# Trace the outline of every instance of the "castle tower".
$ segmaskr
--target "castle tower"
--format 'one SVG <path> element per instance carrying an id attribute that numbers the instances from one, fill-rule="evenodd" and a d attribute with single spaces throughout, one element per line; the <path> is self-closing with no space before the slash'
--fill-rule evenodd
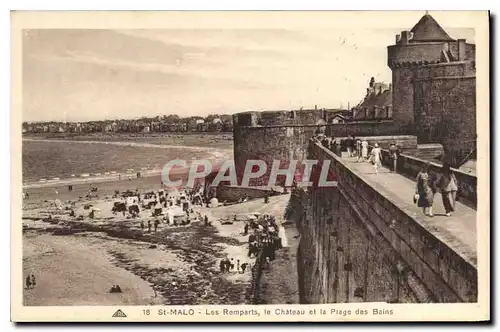
<path id="1" fill-rule="evenodd" d="M 417 68 L 426 65 L 446 61 L 446 56 L 450 57 L 449 50 L 449 44 L 455 42 L 436 21 L 432 16 L 426 13 L 410 31 L 403 31 L 397 36 L 395 45 L 388 46 L 388 65 L 392 71 L 393 95 L 393 118 L 396 125 L 402 132 L 409 133 L 414 133 L 414 95 L 412 77 L 412 72 Z"/>
<path id="2" fill-rule="evenodd" d="M 396 44 L 388 47 L 388 65 L 392 70 L 393 92 L 393 120 L 400 133 L 415 134 L 419 144 L 432 143 L 442 143 L 446 154 L 451 156 L 458 164 L 463 156 L 468 155 L 475 147 L 476 130 L 475 123 L 475 45 L 467 43 L 465 39 L 453 40 L 432 16 L 426 13 L 410 31 L 402 31 L 400 35 L 396 35 Z"/>

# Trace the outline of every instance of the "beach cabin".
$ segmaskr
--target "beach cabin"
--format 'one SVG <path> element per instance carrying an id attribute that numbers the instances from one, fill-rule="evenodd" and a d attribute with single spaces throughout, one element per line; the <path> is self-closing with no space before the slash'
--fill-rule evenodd
<path id="1" fill-rule="evenodd" d="M 126 202 L 127 206 L 130 206 L 138 203 L 139 199 L 139 197 L 137 196 L 130 196 L 126 198 Z"/>
<path id="2" fill-rule="evenodd" d="M 173 206 L 163 211 L 169 224 L 173 224 L 175 219 L 184 218 L 186 217 L 186 214 L 182 207 L 177 206 Z"/>

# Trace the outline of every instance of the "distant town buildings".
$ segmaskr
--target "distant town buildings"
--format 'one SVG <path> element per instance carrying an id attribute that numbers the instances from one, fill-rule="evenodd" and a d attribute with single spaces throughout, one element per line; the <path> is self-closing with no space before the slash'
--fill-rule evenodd
<path id="1" fill-rule="evenodd" d="M 169 116 L 150 118 L 145 118 L 130 120 L 115 120 L 99 121 L 77 122 L 25 122 L 21 125 L 23 134 L 32 133 L 70 133 L 74 134 L 83 133 L 144 133 L 167 132 L 233 132 L 232 115 L 210 115 L 205 118 L 199 117 L 181 118 L 177 116 Z"/>

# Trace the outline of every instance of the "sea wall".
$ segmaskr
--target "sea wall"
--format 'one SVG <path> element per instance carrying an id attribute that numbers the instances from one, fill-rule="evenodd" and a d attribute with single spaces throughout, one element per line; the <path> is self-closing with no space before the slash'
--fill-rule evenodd
<path id="1" fill-rule="evenodd" d="M 374 301 L 397 302 L 475 302 L 477 298 L 477 272 L 475 258 L 460 255 L 430 232 L 400 206 L 386 197 L 362 178 L 350 171 L 341 159 L 317 143 L 311 143 L 309 150 L 309 159 L 328 159 L 332 161 L 330 171 L 338 176 L 338 188 L 295 189 L 291 199 L 291 214 L 296 222 L 301 237 L 298 252 L 299 287 L 301 303 L 329 303 Z"/>
<path id="2" fill-rule="evenodd" d="M 262 250 L 257 256 L 255 262 L 251 269 L 251 279 L 250 284 L 247 289 L 246 298 L 246 304 L 260 304 L 260 300 L 259 296 L 260 290 L 260 279 L 261 279 L 264 260 L 264 256 Z"/>
<path id="3" fill-rule="evenodd" d="M 231 186 L 227 185 L 221 185 L 217 187 L 217 199 L 221 202 L 227 201 L 228 202 L 235 202 L 245 197 L 249 199 L 263 198 L 267 195 L 272 195 L 277 193 L 270 190 L 252 187 Z"/>

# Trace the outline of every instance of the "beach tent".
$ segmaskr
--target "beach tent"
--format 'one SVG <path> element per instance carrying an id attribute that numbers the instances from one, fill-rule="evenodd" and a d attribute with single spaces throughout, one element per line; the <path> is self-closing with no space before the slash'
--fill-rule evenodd
<path id="1" fill-rule="evenodd" d="M 170 223 L 173 223 L 175 217 L 184 217 L 185 215 L 185 213 L 182 207 L 176 206 L 174 206 L 167 209 L 166 208 L 165 215 Z"/>
<path id="2" fill-rule="evenodd" d="M 213 197 L 215 198 L 210 199 L 210 206 L 213 207 L 217 207 L 219 203 L 217 198 Z"/>

